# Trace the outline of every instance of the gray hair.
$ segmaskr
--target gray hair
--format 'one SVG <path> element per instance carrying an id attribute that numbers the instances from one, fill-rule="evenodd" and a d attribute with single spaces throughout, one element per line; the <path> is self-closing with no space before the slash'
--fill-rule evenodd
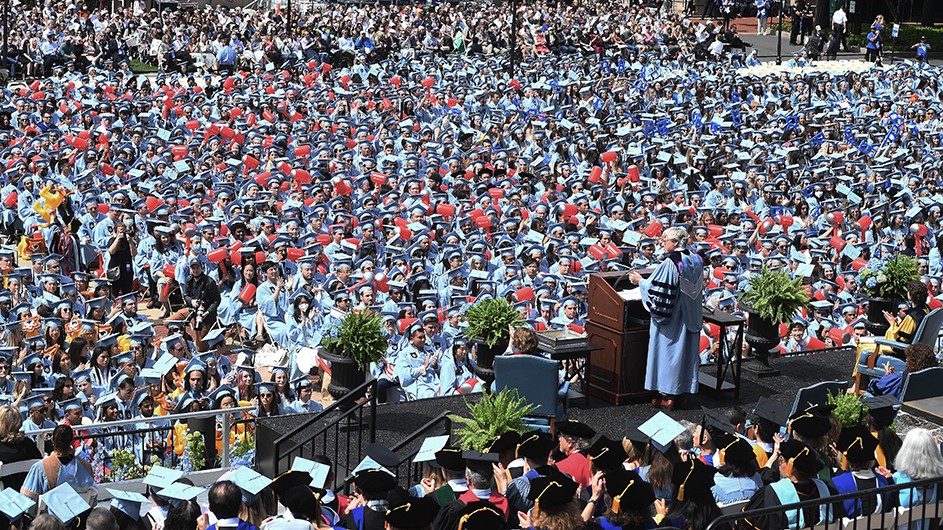
<path id="1" fill-rule="evenodd" d="M 679 423 L 686 429 L 676 437 L 675 441 L 680 451 L 689 451 L 693 449 L 694 445 L 694 436 L 697 425 L 692 422 L 685 420 L 680 420 Z"/>
<path id="2" fill-rule="evenodd" d="M 584 439 L 564 434 L 560 435 L 571 444 L 574 448 L 576 450 L 584 451 L 589 449 L 591 446 L 589 440 Z"/>
<path id="3" fill-rule="evenodd" d="M 675 242 L 679 245 L 684 245 L 688 240 L 688 232 L 684 228 L 676 226 L 672 226 L 663 232 L 663 237 L 666 239 L 671 240 Z"/>
<path id="4" fill-rule="evenodd" d="M 118 526 L 115 516 L 109 509 L 100 507 L 92 510 L 87 517 L 86 526 L 87 530 L 116 530 Z"/>
<path id="5" fill-rule="evenodd" d="M 466 468 L 466 478 L 468 487 L 475 489 L 487 489 L 491 487 L 492 480 L 493 476 L 484 474 L 473 470 L 470 468 Z"/>
<path id="6" fill-rule="evenodd" d="M 927 429 L 919 428 L 914 428 L 907 433 L 900 449 L 895 459 L 895 465 L 897 470 L 905 474 L 914 480 L 943 476 L 943 457 L 934 437 Z"/>

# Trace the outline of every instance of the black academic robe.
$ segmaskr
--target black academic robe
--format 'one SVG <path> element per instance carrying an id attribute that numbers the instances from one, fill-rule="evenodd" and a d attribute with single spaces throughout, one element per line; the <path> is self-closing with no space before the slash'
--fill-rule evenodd
<path id="1" fill-rule="evenodd" d="M 753 517 L 743 520 L 747 524 L 746 528 L 753 528 L 761 530 L 779 530 L 788 527 L 788 519 L 783 511 L 774 514 L 760 517 Z M 772 486 L 768 485 L 755 493 L 743 510 L 744 512 L 763 508 L 783 506 Z M 817 486 L 811 481 L 793 483 L 800 500 L 805 501 L 820 498 Z M 803 518 L 807 526 L 811 520 L 818 524 L 820 512 L 817 506 L 803 509 Z M 831 496 L 837 493 L 831 484 L 827 484 Z M 836 512 L 833 507 L 833 513 L 840 514 L 840 506 Z"/>
<path id="2" fill-rule="evenodd" d="M 367 507 L 363 507 L 363 525 L 361 529 L 356 523 L 353 511 L 345 515 L 341 522 L 343 526 L 349 530 L 383 530 L 385 526 L 385 512 L 379 512 Z"/>

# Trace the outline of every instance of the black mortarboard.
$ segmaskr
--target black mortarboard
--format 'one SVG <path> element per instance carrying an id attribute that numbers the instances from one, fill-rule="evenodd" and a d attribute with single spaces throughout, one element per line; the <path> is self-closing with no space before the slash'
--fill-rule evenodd
<path id="1" fill-rule="evenodd" d="M 634 443 L 642 445 L 646 444 L 652 439 L 643 433 L 639 428 L 644 422 L 632 419 L 626 419 L 625 438 Z"/>
<path id="2" fill-rule="evenodd" d="M 536 515 L 541 508 L 561 506 L 573 500 L 579 485 L 566 475 L 558 471 L 555 471 L 546 476 L 543 476 L 532 479 L 530 483 L 530 490 L 528 494 L 528 499 L 534 502 L 534 514 Z"/>
<path id="3" fill-rule="evenodd" d="M 555 423 L 555 427 L 558 433 L 582 439 L 591 439 L 596 435 L 596 431 L 590 427 L 580 422 L 572 420 L 568 420 Z"/>
<path id="4" fill-rule="evenodd" d="M 831 428 L 831 422 L 828 413 L 822 414 L 823 410 L 822 406 L 815 406 L 802 411 L 797 412 L 790 417 L 789 428 L 791 432 L 794 432 L 805 438 L 817 438 L 825 435 Z"/>
<path id="5" fill-rule="evenodd" d="M 702 425 L 705 431 L 710 435 L 711 439 L 716 447 L 722 447 L 727 445 L 733 441 L 735 431 L 726 416 L 716 410 L 701 406 L 703 415 L 702 421 Z"/>
<path id="6" fill-rule="evenodd" d="M 620 442 L 614 441 L 605 436 L 600 436 L 589 449 L 588 453 L 588 457 L 597 470 L 607 470 L 621 468 L 627 456 Z"/>
<path id="7" fill-rule="evenodd" d="M 532 431 L 522 435 L 520 443 L 516 447 L 515 458 L 527 458 L 542 465 L 546 463 L 550 454 L 557 446 L 556 442 L 546 433 L 539 431 Z"/>
<path id="8" fill-rule="evenodd" d="M 465 467 L 465 462 L 462 456 L 462 452 L 460 449 L 452 448 L 444 448 L 435 453 L 435 460 L 441 467 L 451 471 L 464 471 Z"/>
<path id="9" fill-rule="evenodd" d="M 311 475 L 307 472 L 296 470 L 290 470 L 279 475 L 274 479 L 270 485 L 271 489 L 278 495 L 281 495 L 288 490 L 297 486 L 308 486 L 312 480 Z"/>
<path id="10" fill-rule="evenodd" d="M 789 409 L 786 407 L 766 397 L 760 397 L 753 411 L 756 416 L 762 421 L 766 421 L 776 426 L 783 427 L 789 422 Z"/>
<path id="11" fill-rule="evenodd" d="M 385 520 L 388 525 L 396 529 L 411 530 L 415 530 L 428 528 L 436 516 L 439 510 L 439 504 L 432 495 L 419 498 L 412 498 L 406 503 L 391 509 L 386 513 Z"/>
<path id="12" fill-rule="evenodd" d="M 397 467 L 400 463 L 400 459 L 389 448 L 377 443 L 371 443 L 366 446 L 365 450 L 366 456 L 368 456 L 380 465 L 389 469 Z"/>
<path id="13" fill-rule="evenodd" d="M 521 440 L 521 435 L 515 431 L 509 431 L 504 433 L 494 440 L 485 448 L 486 452 L 499 454 L 517 447 Z"/>
<path id="14" fill-rule="evenodd" d="M 294 518 L 298 519 L 315 520 L 320 514 L 320 506 L 316 493 L 306 485 L 296 485 L 279 493 L 279 502 L 289 510 Z M 305 472 L 304 474 L 310 478 Z"/>
<path id="15" fill-rule="evenodd" d="M 500 456 L 496 453 L 483 453 L 475 451 L 462 451 L 461 456 L 468 468 L 477 473 L 490 476 L 493 472 L 492 466 L 500 461 Z"/>
<path id="16" fill-rule="evenodd" d="M 836 444 L 837 449 L 842 456 L 842 467 L 846 468 L 848 462 L 861 463 L 871 461 L 876 459 L 875 450 L 878 446 L 879 442 L 877 438 L 873 436 L 868 428 L 863 426 L 857 426 L 853 427 L 843 428 Z"/>
<path id="17" fill-rule="evenodd" d="M 737 437 L 727 445 L 718 448 L 718 457 L 720 465 L 747 466 L 756 462 L 756 456 L 750 443 L 741 437 Z"/>
<path id="18" fill-rule="evenodd" d="M 368 493 L 381 493 L 386 492 L 392 489 L 396 486 L 396 479 L 386 471 L 379 469 L 367 469 L 361 471 L 355 475 L 354 480 L 355 485 L 362 491 Z"/>
<path id="19" fill-rule="evenodd" d="M 791 474 L 791 470 L 795 469 L 801 472 L 808 477 L 813 477 L 821 470 L 823 466 L 814 450 L 798 440 L 791 439 L 780 443 L 780 454 L 787 464 L 786 474 Z"/>
<path id="20" fill-rule="evenodd" d="M 607 472 L 605 478 L 606 490 L 612 499 L 611 510 L 616 514 L 625 509 L 634 510 L 643 510 L 649 508 L 655 500 L 654 488 L 639 476 L 637 472 L 620 468 Z"/>
<path id="21" fill-rule="evenodd" d="M 711 495 L 710 490 L 714 483 L 714 475 L 717 470 L 704 464 L 699 459 L 695 458 L 685 462 L 675 464 L 672 473 L 672 483 L 675 487 L 676 495 L 676 500 L 681 501 L 694 499 L 698 499 Z"/>
<path id="22" fill-rule="evenodd" d="M 888 427 L 893 423 L 901 403 L 901 401 L 892 395 L 883 395 L 881 396 L 875 396 L 862 399 L 862 404 L 868 408 L 872 421 L 873 427 L 878 429 Z"/>
<path id="23" fill-rule="evenodd" d="M 457 526 L 457 530 L 492 530 L 504 528 L 507 523 L 502 511 L 493 504 L 487 501 L 479 501 L 466 504 L 465 508 L 461 511 L 459 521 Z"/>

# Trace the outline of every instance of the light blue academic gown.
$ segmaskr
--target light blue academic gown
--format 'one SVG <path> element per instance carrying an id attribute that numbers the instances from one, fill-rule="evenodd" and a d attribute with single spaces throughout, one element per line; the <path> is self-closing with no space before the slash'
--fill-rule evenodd
<path id="1" fill-rule="evenodd" d="M 402 349 L 397 356 L 394 372 L 399 379 L 402 387 L 410 398 L 415 399 L 434 397 L 439 395 L 440 382 L 437 367 L 430 365 L 424 374 L 419 373 L 428 356 L 434 353 L 430 350 L 418 351 L 414 346 L 410 345 Z"/>
<path id="2" fill-rule="evenodd" d="M 256 315 L 258 311 L 258 306 L 247 306 L 237 299 L 244 286 L 244 282 L 240 278 L 229 291 L 221 294 L 221 302 L 218 311 L 218 317 L 222 324 L 228 326 L 237 323 L 245 329 L 250 336 L 254 336 L 257 332 L 256 325 Z"/>
<path id="3" fill-rule="evenodd" d="M 92 488 L 95 484 L 95 479 L 82 462 L 77 459 L 72 459 L 69 463 L 61 465 L 57 480 L 57 484 L 62 484 L 67 483 L 71 486 L 79 493 L 83 493 Z M 49 491 L 49 486 L 42 461 L 34 463 L 29 471 L 23 484 L 23 488 L 35 493 L 41 495 Z"/>
<path id="4" fill-rule="evenodd" d="M 686 393 L 696 393 L 698 388 L 699 350 L 699 335 L 703 320 L 702 313 L 703 287 L 703 262 L 698 255 L 683 251 L 678 267 L 670 255 L 658 266 L 650 277 L 639 282 L 643 301 L 651 314 L 650 334 L 645 389 L 669 395 L 678 395 Z"/>
<path id="5" fill-rule="evenodd" d="M 274 340 L 275 344 L 282 346 L 288 344 L 288 327 L 285 321 L 285 316 L 291 311 L 291 306 L 288 301 L 287 286 L 280 291 L 277 298 L 275 297 L 276 285 L 267 281 L 260 284 L 256 293 L 256 301 L 267 330 Z"/>

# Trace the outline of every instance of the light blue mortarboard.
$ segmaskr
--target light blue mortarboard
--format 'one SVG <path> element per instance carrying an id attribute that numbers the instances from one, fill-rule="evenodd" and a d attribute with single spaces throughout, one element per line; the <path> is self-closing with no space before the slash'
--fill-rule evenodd
<path id="1" fill-rule="evenodd" d="M 11 488 L 7 488 L 0 492 L 0 511 L 12 524 L 18 520 L 31 509 L 35 506 L 36 501 Z"/>
<path id="2" fill-rule="evenodd" d="M 144 479 L 143 483 L 154 488 L 159 489 L 167 488 L 177 480 L 181 478 L 186 474 L 183 471 L 160 466 L 153 466 Z"/>
<path id="3" fill-rule="evenodd" d="M 203 488 L 187 485 L 179 482 L 175 482 L 169 486 L 160 490 L 159 495 L 168 499 L 173 506 L 177 506 L 183 502 L 195 499 L 198 496 L 205 491 Z"/>
<path id="4" fill-rule="evenodd" d="M 231 472 L 227 478 L 235 484 L 241 490 L 243 502 L 248 506 L 254 503 L 257 497 L 261 491 L 272 483 L 272 480 L 247 467 L 243 466 L 238 468 Z"/>
<path id="5" fill-rule="evenodd" d="M 120 510 L 136 521 L 140 518 L 141 505 L 150 501 L 139 493 L 126 491 L 115 489 L 106 489 L 114 496 L 110 505 Z"/>
<path id="6" fill-rule="evenodd" d="M 72 521 L 91 509 L 88 503 L 74 490 L 70 484 L 66 482 L 57 486 L 56 488 L 40 496 L 41 501 L 48 506 L 48 511 L 58 518 L 63 524 L 67 525 Z"/>

